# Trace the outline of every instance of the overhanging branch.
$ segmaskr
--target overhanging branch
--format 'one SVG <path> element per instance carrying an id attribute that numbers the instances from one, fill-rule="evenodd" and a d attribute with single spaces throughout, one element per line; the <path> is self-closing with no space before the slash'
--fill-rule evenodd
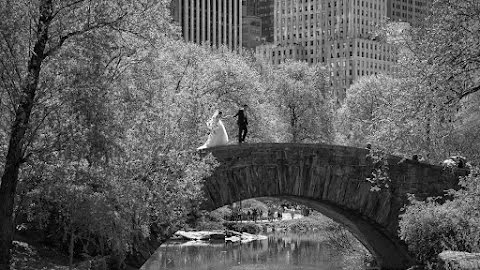
<path id="1" fill-rule="evenodd" d="M 77 36 L 82 35 L 91 31 L 103 28 L 103 27 L 112 26 L 117 23 L 123 20 L 127 15 L 127 13 L 123 14 L 117 18 L 111 21 L 97 23 L 93 25 L 89 25 L 88 23 L 84 26 L 82 30 L 79 30 L 71 32 L 60 37 L 60 38 L 57 44 L 49 49 L 45 54 L 45 58 L 46 57 L 50 56 L 60 49 L 67 40 L 75 36 Z"/>

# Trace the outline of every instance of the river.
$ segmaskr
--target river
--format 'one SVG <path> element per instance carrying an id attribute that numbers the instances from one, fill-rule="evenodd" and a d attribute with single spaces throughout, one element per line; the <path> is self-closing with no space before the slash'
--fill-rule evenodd
<path id="1" fill-rule="evenodd" d="M 169 241 L 160 246 L 148 261 L 143 266 L 140 270 L 157 270 L 161 269 L 178 270 L 281 270 L 325 270 L 358 269 L 361 259 L 355 254 L 338 250 L 329 243 L 327 238 L 321 233 L 298 234 L 286 233 L 274 233 L 268 235 L 268 239 L 249 242 L 241 244 L 221 241 L 213 242 L 179 242 Z"/>

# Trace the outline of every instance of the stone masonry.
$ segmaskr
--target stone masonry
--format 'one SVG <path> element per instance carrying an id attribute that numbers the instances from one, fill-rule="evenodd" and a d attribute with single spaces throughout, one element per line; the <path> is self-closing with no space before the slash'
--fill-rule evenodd
<path id="1" fill-rule="evenodd" d="M 370 192 L 371 184 L 365 179 L 371 176 L 373 165 L 367 149 L 319 144 L 270 144 L 264 143 L 224 146 L 206 149 L 206 153 L 211 152 L 221 164 L 206 181 L 204 190 L 207 198 L 203 208 L 209 211 L 240 200 L 258 197 L 282 197 L 305 205 L 317 210 L 336 221 L 346 226 L 374 255 L 382 269 L 405 269 L 414 264 L 413 256 L 408 254 L 406 246 L 398 237 L 398 223 L 402 207 L 408 203 L 408 193 L 420 198 L 443 195 L 447 189 L 458 188 L 458 176 L 466 172 L 446 170 L 440 166 L 420 163 L 394 156 L 388 157 L 390 183 L 389 188 Z"/>

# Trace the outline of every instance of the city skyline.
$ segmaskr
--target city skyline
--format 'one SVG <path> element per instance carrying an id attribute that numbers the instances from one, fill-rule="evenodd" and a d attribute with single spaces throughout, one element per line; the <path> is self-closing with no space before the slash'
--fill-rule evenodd
<path id="1" fill-rule="evenodd" d="M 394 47 L 375 35 L 376 28 L 387 20 L 407 22 L 412 23 L 426 13 L 425 9 L 430 0 L 417 1 L 407 0 L 338 0 L 334 1 L 318 0 L 300 0 L 294 1 L 276 0 L 274 8 L 274 43 L 257 46 L 256 54 L 262 56 L 274 65 L 282 63 L 287 59 L 305 61 L 311 64 L 324 64 L 329 70 L 330 83 L 339 102 L 345 98 L 348 87 L 359 77 L 382 73 L 390 73 L 395 70 L 394 66 L 396 54 Z"/>
<path id="2" fill-rule="evenodd" d="M 377 27 L 388 20 L 415 24 L 417 20 L 426 14 L 426 10 L 431 0 L 298 0 L 294 1 L 278 0 L 246 0 L 230 2 L 223 0 L 173 0 L 173 18 L 181 24 L 184 40 L 201 44 L 208 43 L 217 47 L 221 44 L 225 44 L 232 50 L 239 51 L 243 48 L 255 50 L 256 55 L 263 58 L 272 64 L 277 65 L 289 59 L 324 65 L 329 69 L 330 84 L 337 98 L 340 102 L 345 98 L 348 87 L 360 77 L 381 73 L 391 74 L 395 70 L 396 52 L 394 46 L 376 36 Z"/>

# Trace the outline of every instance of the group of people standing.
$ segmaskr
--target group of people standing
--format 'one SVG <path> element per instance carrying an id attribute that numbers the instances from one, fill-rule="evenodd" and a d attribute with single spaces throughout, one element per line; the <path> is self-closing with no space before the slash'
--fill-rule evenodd
<path id="1" fill-rule="evenodd" d="M 247 105 L 243 105 L 234 116 L 223 116 L 223 112 L 216 110 L 212 117 L 208 120 L 207 125 L 209 132 L 207 141 L 201 146 L 197 148 L 197 150 L 212 147 L 214 146 L 227 145 L 229 140 L 225 127 L 221 119 L 226 119 L 230 117 L 237 117 L 238 135 L 238 143 L 240 144 L 244 142 L 248 131 L 248 121 L 246 111 L 248 107 Z"/>
<path id="2" fill-rule="evenodd" d="M 235 208 L 231 215 L 228 215 L 224 216 L 225 220 L 236 221 L 252 221 L 256 222 L 259 220 L 263 220 L 264 218 L 264 213 L 262 209 L 252 208 L 254 209 L 243 210 L 240 208 Z M 266 213 L 266 219 L 269 221 L 282 220 L 283 218 L 283 212 L 279 210 L 280 211 L 275 211 L 274 209 L 270 208 L 269 207 Z M 293 218 L 293 213 L 292 215 L 292 220 Z"/>
<path id="3" fill-rule="evenodd" d="M 252 221 L 257 222 L 257 220 L 262 219 L 263 213 L 264 212 L 260 209 L 253 208 L 253 209 L 245 211 L 241 211 L 243 210 L 239 208 L 234 210 L 234 214 L 233 212 L 231 216 L 226 216 L 225 218 L 226 220 L 235 221 Z"/>

